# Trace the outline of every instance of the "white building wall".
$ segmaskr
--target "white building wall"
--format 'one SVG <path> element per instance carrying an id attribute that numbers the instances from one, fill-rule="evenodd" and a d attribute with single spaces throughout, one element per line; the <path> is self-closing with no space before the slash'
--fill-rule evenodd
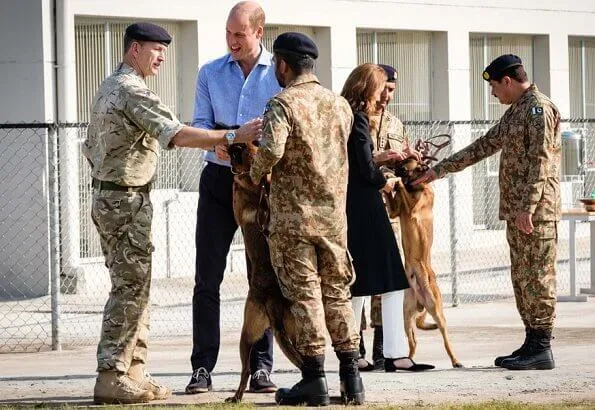
<path id="1" fill-rule="evenodd" d="M 321 53 L 319 65 L 321 82 L 339 93 L 345 79 L 356 63 L 356 29 L 363 28 L 382 30 L 420 30 L 434 32 L 433 117 L 438 120 L 470 120 L 469 63 L 469 33 L 517 33 L 538 36 L 535 47 L 536 80 L 541 89 L 547 91 L 566 117 L 570 111 L 568 52 L 568 36 L 595 36 L 595 2 L 572 0 L 562 2 L 553 0 L 501 0 L 489 3 L 465 0 L 302 0 L 297 8 L 289 8 L 287 2 L 278 0 L 261 0 L 269 24 L 318 26 L 317 39 Z M 180 80 L 183 85 L 181 93 L 181 120 L 191 119 L 197 68 L 202 64 L 225 53 L 225 23 L 228 12 L 236 1 L 170 0 L 165 3 L 161 0 L 3 0 L 0 21 L 0 122 L 39 121 L 74 121 L 76 117 L 76 88 L 74 48 L 74 21 L 76 16 L 168 20 L 181 21 L 181 41 L 184 45 L 181 59 Z M 77 269 L 78 241 L 78 201 L 75 141 L 71 135 L 61 139 L 61 169 L 66 177 L 61 180 L 62 217 L 68 238 L 63 238 L 64 263 Z M 458 184 L 456 193 L 460 230 L 469 230 L 471 226 L 471 184 L 469 175 L 462 184 Z M 43 182 L 45 162 L 31 165 L 32 181 L 20 184 L 21 196 L 37 198 L 43 212 L 45 194 Z M 447 209 L 443 196 L 446 181 L 437 183 L 441 211 Z M 470 142 L 459 138 L 454 142 L 456 150 Z M 0 202 L 0 212 L 9 208 L 7 204 Z M 53 54 L 54 40 L 57 44 L 57 58 Z M 47 231 L 40 230 L 38 234 L 47 238 Z M 42 215 L 39 224 L 48 226 Z M 42 147 L 37 155 L 43 157 Z M 57 27 L 52 26 L 56 17 Z"/>

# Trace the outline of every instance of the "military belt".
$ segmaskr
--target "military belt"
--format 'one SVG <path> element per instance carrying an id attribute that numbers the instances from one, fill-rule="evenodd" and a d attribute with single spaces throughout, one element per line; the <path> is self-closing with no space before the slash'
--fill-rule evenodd
<path id="1" fill-rule="evenodd" d="M 151 189 L 151 184 L 149 183 L 145 185 L 141 186 L 125 186 L 117 184 L 113 182 L 107 181 L 103 181 L 93 178 L 92 184 L 93 188 L 96 188 L 100 190 L 122 191 L 133 192 L 144 192 L 148 193 Z"/>

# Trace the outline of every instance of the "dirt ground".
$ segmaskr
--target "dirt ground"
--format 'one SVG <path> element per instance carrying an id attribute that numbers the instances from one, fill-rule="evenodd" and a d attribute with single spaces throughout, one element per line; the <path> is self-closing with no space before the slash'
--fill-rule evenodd
<path id="1" fill-rule="evenodd" d="M 441 337 L 438 331 L 420 331 L 418 338 L 420 347 L 415 359 L 420 362 L 436 364 L 436 370 L 422 373 L 392 373 L 376 372 L 363 374 L 367 403 L 412 406 L 441 403 L 474 403 L 492 400 L 504 400 L 527 403 L 556 403 L 584 401 L 595 404 L 595 299 L 591 297 L 587 303 L 559 303 L 557 322 L 553 344 L 556 368 L 549 371 L 510 371 L 493 367 L 493 360 L 496 355 L 508 353 L 522 342 L 523 333 L 513 300 L 445 308 L 451 339 L 458 358 L 466 367 L 462 369 L 452 369 L 442 345 Z M 58 352 L 48 352 L 0 355 L 0 405 L 58 404 L 91 405 L 94 380 L 95 345 Z M 173 397 L 158 404 L 189 404 L 220 403 L 233 392 L 239 381 L 238 353 L 237 348 L 239 331 L 223 334 L 222 347 L 213 379 L 214 392 L 200 395 L 185 395 L 183 391 L 190 375 L 189 359 L 191 347 L 191 337 L 154 340 L 150 348 L 149 369 L 156 378 L 175 389 Z M 277 349 L 273 381 L 280 386 L 289 386 L 299 380 L 299 373 Z M 334 402 L 338 404 L 338 362 L 329 348 L 326 361 L 328 382 Z M 274 394 L 245 394 L 245 401 L 261 405 L 274 405 Z M 368 330 L 365 335 L 370 352 L 372 332 Z"/>

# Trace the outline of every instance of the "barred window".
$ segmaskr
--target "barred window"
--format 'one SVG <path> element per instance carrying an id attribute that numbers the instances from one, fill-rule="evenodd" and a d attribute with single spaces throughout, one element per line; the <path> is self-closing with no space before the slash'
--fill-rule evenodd
<path id="1" fill-rule="evenodd" d="M 378 64 L 389 64 L 397 69 L 399 81 L 396 90 L 395 95 L 388 108 L 394 114 L 403 120 L 416 121 L 432 120 L 432 33 L 419 31 L 381 31 L 357 30 L 357 47 L 358 65 L 368 62 Z"/>

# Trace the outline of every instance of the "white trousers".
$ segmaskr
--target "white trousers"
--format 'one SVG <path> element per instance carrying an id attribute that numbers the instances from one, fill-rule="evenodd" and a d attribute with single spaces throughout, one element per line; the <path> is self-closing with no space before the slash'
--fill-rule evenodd
<path id="1" fill-rule="evenodd" d="M 399 290 L 381 294 L 382 310 L 383 340 L 383 353 L 385 358 L 390 358 L 394 359 L 408 356 L 408 347 L 404 327 L 403 310 L 404 290 Z M 364 302 L 366 297 L 352 297 L 352 305 L 354 312 L 356 324 L 356 329 L 361 329 L 361 321 Z"/>

